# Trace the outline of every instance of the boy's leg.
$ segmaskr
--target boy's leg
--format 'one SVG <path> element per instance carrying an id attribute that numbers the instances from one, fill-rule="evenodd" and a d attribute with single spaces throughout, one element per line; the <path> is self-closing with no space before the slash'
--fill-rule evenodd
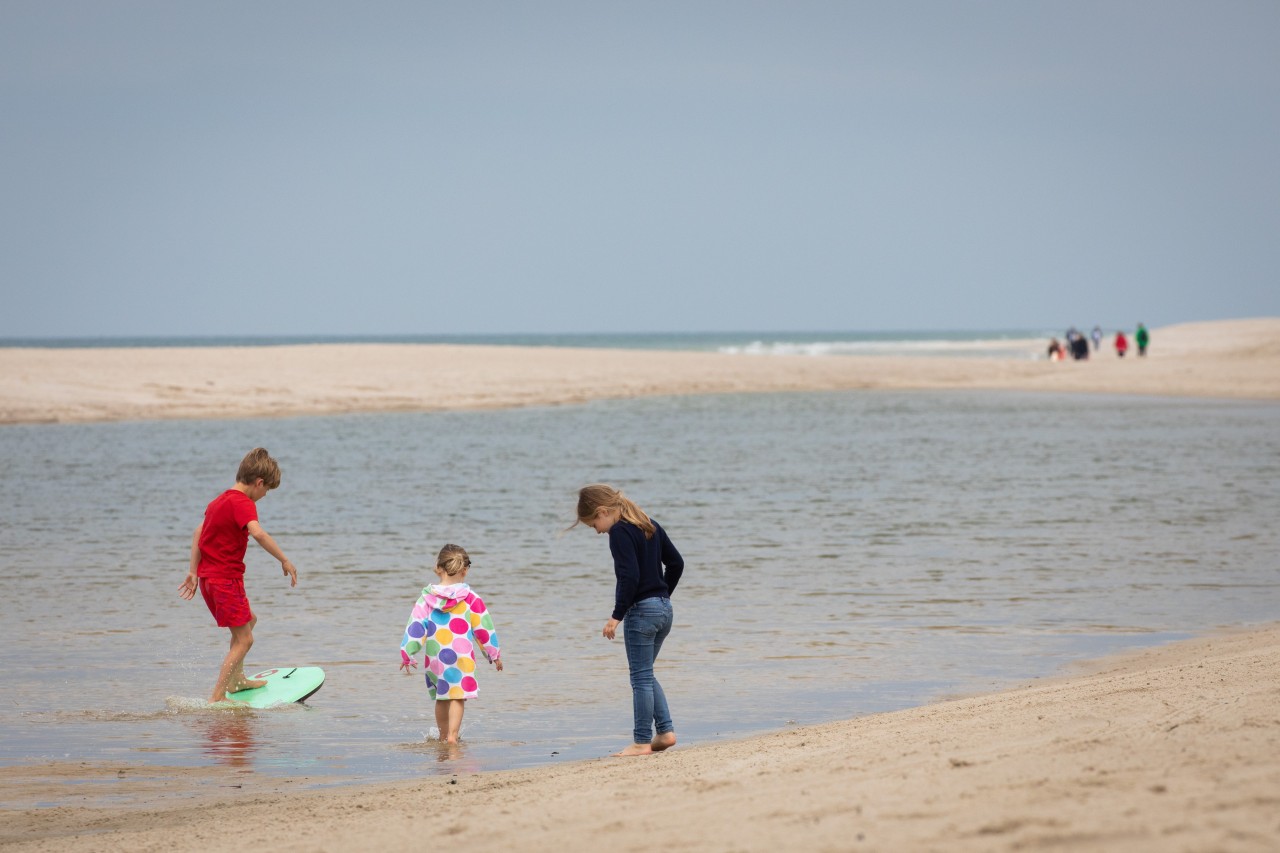
<path id="1" fill-rule="evenodd" d="M 228 628 L 231 633 L 230 649 L 222 664 L 217 682 L 210 702 L 223 702 L 232 679 L 238 671 L 242 675 L 243 661 L 253 643 L 252 629 L 253 621 L 244 625 Z"/>
<path id="2" fill-rule="evenodd" d="M 256 622 L 240 579 L 200 578 L 199 587 L 212 615 L 220 626 L 228 627 L 231 633 L 230 649 L 223 662 L 211 701 L 218 702 L 225 700 L 227 693 L 263 686 L 266 682 L 245 680 L 243 673 L 244 658 L 254 642 L 252 632 Z"/>
<path id="3" fill-rule="evenodd" d="M 266 680 L 252 680 L 248 679 L 244 676 L 243 667 L 244 659 L 242 655 L 232 675 L 227 692 L 238 692 L 244 690 L 258 688 L 266 685 Z M 248 625 L 251 633 L 256 624 L 256 616 L 252 616 Z"/>

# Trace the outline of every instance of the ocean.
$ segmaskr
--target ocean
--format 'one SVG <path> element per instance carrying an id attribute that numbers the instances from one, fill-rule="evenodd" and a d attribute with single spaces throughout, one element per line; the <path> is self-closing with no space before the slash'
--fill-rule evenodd
<path id="1" fill-rule="evenodd" d="M 1280 499 L 1280 404 L 1016 392 L 863 392 L 648 398 L 501 411 L 323 416 L 283 419 L 5 426 L 0 429 L 0 485 L 9 496 L 0 519 L 0 765 L 70 760 L 189 766 L 222 765 L 327 785 L 535 765 L 606 755 L 629 740 L 630 700 L 623 644 L 599 636 L 612 604 L 613 577 L 606 539 L 572 524 L 577 487 L 593 480 L 618 484 L 665 526 L 687 561 L 675 598 L 675 626 L 657 667 L 684 745 L 891 710 L 1053 674 L 1072 661 L 1275 618 L 1280 609 L 1280 538 L 1273 516 Z M 283 467 L 283 486 L 259 503 L 261 520 L 300 569 L 299 587 L 291 590 L 272 559 L 250 542 L 247 585 L 259 623 L 246 671 L 281 665 L 322 665 L 329 680 L 306 704 L 256 713 L 210 710 L 203 706 L 228 640 L 200 602 L 178 599 L 192 534 L 207 502 L 232 483 L 239 458 L 254 445 L 268 446 Z M 439 548 L 448 541 L 467 547 L 474 561 L 469 581 L 487 600 L 501 636 L 506 672 L 480 666 L 480 698 L 467 704 L 462 755 L 445 761 L 430 741 L 434 722 L 421 675 L 398 672 L 400 634 Z"/>
<path id="2" fill-rule="evenodd" d="M 364 335 L 272 336 L 0 338 L 0 347 L 68 348 L 273 346 L 336 343 L 388 343 L 640 349 L 651 350 L 711 351 L 754 354 L 964 356 L 1011 358 L 1043 358 L 1048 338 L 1065 334 L 1040 330 L 920 331 L 811 331 L 551 334 Z"/>

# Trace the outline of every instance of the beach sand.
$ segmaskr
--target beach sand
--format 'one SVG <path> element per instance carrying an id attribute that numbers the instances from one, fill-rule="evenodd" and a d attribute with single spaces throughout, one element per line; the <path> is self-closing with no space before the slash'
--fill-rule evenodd
<path id="1" fill-rule="evenodd" d="M 1195 639 L 1079 666 L 1070 674 L 1002 692 L 734 741 L 687 747 L 646 758 L 596 760 L 528 770 L 424 778 L 421 782 L 300 791 L 293 783 L 223 770 L 162 770 L 111 765 L 10 768 L 4 777 L 7 800 L 38 799 L 60 784 L 82 782 L 119 801 L 133 797 L 136 805 L 10 810 L 0 819 L 0 847 L 15 851 L 324 851 L 425 849 L 448 837 L 471 850 L 990 851 L 1040 849 L 1151 851 L 1274 850 L 1280 845 L 1280 626 L 1274 625 Z"/>
<path id="2" fill-rule="evenodd" d="M 757 355 L 692 352 L 422 344 L 331 344 L 259 347 L 54 349 L 0 348 L 0 424 L 191 418 L 274 417 L 349 412 L 421 411 L 568 404 L 594 399 L 716 393 L 859 389 L 1002 389 L 1060 393 L 1081 392 L 1280 400 L 1280 317 L 1178 325 L 1154 330 L 1149 357 L 1116 358 L 1109 342 L 1087 362 L 1052 363 L 1040 357 L 1047 342 L 1028 342 L 1025 358 Z"/>

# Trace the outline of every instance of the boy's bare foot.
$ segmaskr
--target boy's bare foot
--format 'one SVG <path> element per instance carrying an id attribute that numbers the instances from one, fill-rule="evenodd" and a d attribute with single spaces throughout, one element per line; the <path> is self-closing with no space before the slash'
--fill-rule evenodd
<path id="1" fill-rule="evenodd" d="M 268 681 L 262 680 L 258 680 L 244 679 L 239 682 L 230 688 L 228 692 L 234 693 L 246 690 L 259 688 L 266 685 Z"/>
<path id="2" fill-rule="evenodd" d="M 674 732 L 658 733 L 651 742 L 650 746 L 653 752 L 657 752 L 665 750 L 677 744 L 677 739 Z"/>
<path id="3" fill-rule="evenodd" d="M 627 757 L 649 755 L 653 753 L 653 750 L 649 744 L 633 744 L 619 752 L 612 754 L 616 757 Z"/>

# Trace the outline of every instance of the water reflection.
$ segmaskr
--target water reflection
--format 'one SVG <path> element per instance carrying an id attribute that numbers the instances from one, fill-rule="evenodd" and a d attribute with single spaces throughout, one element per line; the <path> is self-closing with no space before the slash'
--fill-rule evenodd
<path id="1" fill-rule="evenodd" d="M 253 759 L 258 750 L 260 722 L 252 712 L 219 711 L 202 716 L 193 722 L 193 726 L 201 730 L 203 737 L 203 752 L 220 764 L 234 768 L 247 768 L 253 766 Z"/>
<path id="2" fill-rule="evenodd" d="M 423 768 L 424 772 L 430 772 L 434 775 L 472 773 L 486 769 L 486 763 L 475 754 L 475 749 L 469 749 L 465 737 L 458 743 L 449 743 L 438 739 L 436 730 L 432 729 L 425 740 L 420 742 L 401 744 L 400 748 L 405 752 L 420 755 L 426 761 L 432 760 L 441 766 L 437 768 Z M 489 744 L 491 750 L 495 745 Z"/>

